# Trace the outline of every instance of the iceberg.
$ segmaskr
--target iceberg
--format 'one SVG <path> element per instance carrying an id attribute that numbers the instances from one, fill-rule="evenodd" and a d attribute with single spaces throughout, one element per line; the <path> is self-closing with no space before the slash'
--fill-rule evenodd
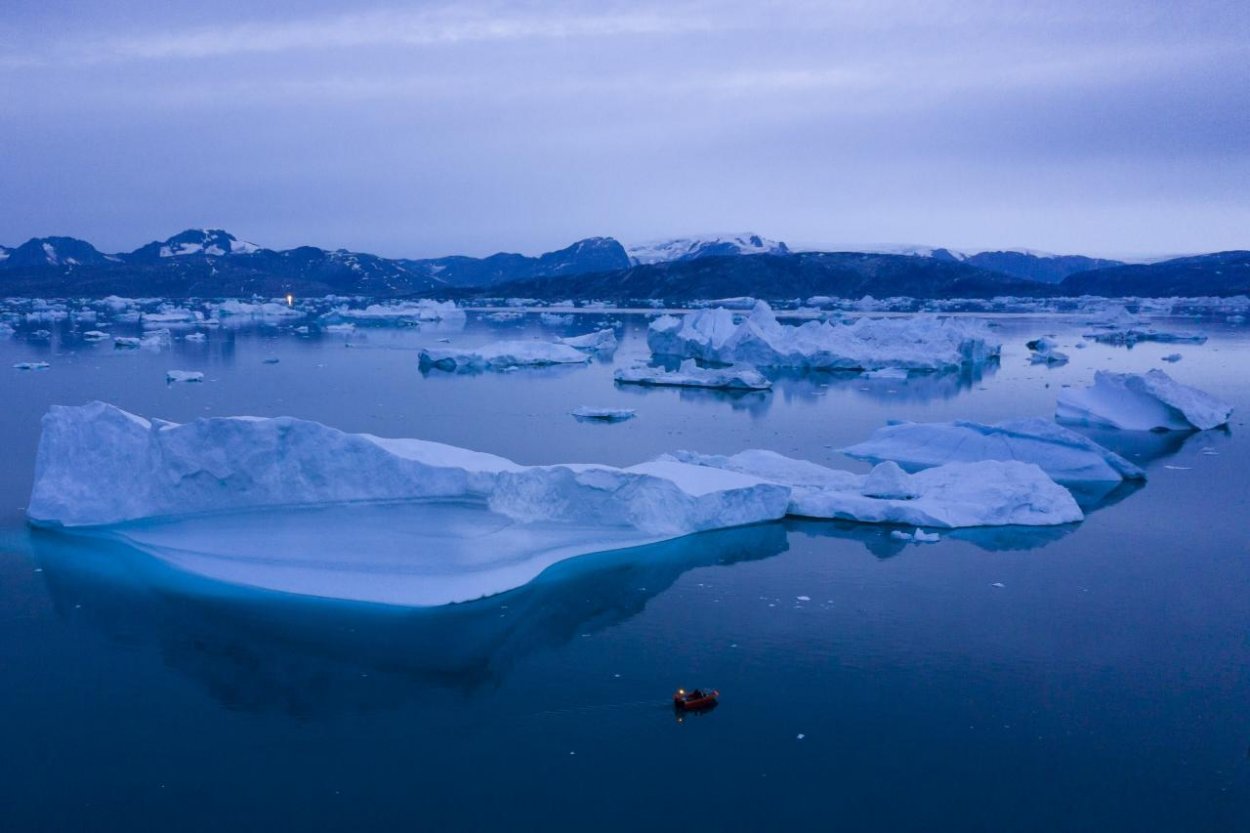
<path id="1" fill-rule="evenodd" d="M 195 383 L 202 382 L 204 378 L 204 373 L 197 371 L 172 370 L 167 371 L 166 378 L 167 383 Z"/>
<path id="2" fill-rule="evenodd" d="M 1102 343 L 1130 347 L 1140 342 L 1150 341 L 1164 343 L 1188 343 L 1201 344 L 1207 342 L 1207 336 L 1199 333 L 1189 333 L 1165 331 L 1149 328 L 1141 329 L 1137 328 L 1117 329 L 1088 333 L 1083 337 Z"/>
<path id="3" fill-rule="evenodd" d="M 623 421 L 633 418 L 636 414 L 635 409 L 623 409 L 601 408 L 586 406 L 581 406 L 571 411 L 571 415 L 581 420 L 590 420 L 608 422 L 616 422 Z"/>
<path id="4" fill-rule="evenodd" d="M 666 315 L 651 322 L 647 343 L 654 355 L 691 358 L 724 364 L 744 363 L 764 367 L 840 370 L 876 370 L 890 368 L 925 371 L 935 371 L 983 364 L 999 356 L 1002 345 L 983 322 L 928 316 L 859 320 L 851 324 L 811 321 L 798 326 L 780 325 L 769 305 L 761 300 L 744 320 L 725 308 L 695 311 L 682 318 Z"/>
<path id="5" fill-rule="evenodd" d="M 618 342 L 614 330 L 608 328 L 578 336 L 559 338 L 559 343 L 581 350 L 586 350 L 598 352 L 611 352 L 617 348 Z"/>
<path id="6" fill-rule="evenodd" d="M 672 462 L 650 462 L 626 468 L 581 464 L 525 467 L 498 456 L 427 441 L 346 433 L 315 422 L 290 418 L 207 418 L 184 424 L 145 419 L 97 401 L 85 406 L 54 406 L 44 418 L 28 515 L 31 524 L 124 541 L 186 570 L 230 582 L 293 592 L 399 604 L 440 604 L 471 599 L 520 586 L 557 561 L 580 555 L 642 545 L 697 532 L 778 519 L 785 514 L 790 492 L 785 486 L 743 474 Z M 382 517 L 393 536 L 388 546 L 362 554 L 353 547 L 352 517 L 370 522 Z M 402 592 L 378 576 L 406 573 Z"/>
<path id="7" fill-rule="evenodd" d="M 909 475 L 893 462 L 881 462 L 866 476 L 838 470 L 764 450 L 748 450 L 732 456 L 705 455 L 682 451 L 662 459 L 733 471 L 790 487 L 789 515 L 803 517 L 942 528 L 1018 525 L 1025 526 L 1051 526 L 1081 521 L 1085 516 L 1070 492 L 1053 481 L 1038 465 L 1016 461 L 984 461 L 968 463 L 949 463 Z"/>
<path id="8" fill-rule="evenodd" d="M 1178 383 L 1162 370 L 1154 369 L 1142 374 L 1101 371 L 1096 373 L 1092 387 L 1082 389 L 1068 388 L 1059 393 L 1055 417 L 1061 421 L 1128 430 L 1206 430 L 1227 424 L 1233 407 L 1198 389 Z"/>
<path id="9" fill-rule="evenodd" d="M 533 367 L 563 364 L 583 364 L 591 360 L 587 354 L 567 345 L 549 342 L 516 340 L 496 342 L 479 347 L 462 349 L 446 347 L 442 348 L 430 347 L 421 350 L 419 359 L 421 367 L 434 367 L 442 370 L 461 371 L 498 370 L 521 367 Z"/>
<path id="10" fill-rule="evenodd" d="M 322 317 L 323 321 L 332 323 L 355 322 L 366 324 L 407 324 L 425 322 L 464 322 L 467 314 L 452 301 L 441 302 L 423 299 L 418 301 L 404 301 L 370 305 L 362 309 L 353 308 L 343 305 L 336 308 Z"/>
<path id="11" fill-rule="evenodd" d="M 1052 479 L 1063 484 L 1110 482 L 1145 479 L 1145 472 L 1129 461 L 1080 434 L 1046 419 L 1028 418 L 992 424 L 964 421 L 940 423 L 897 423 L 881 427 L 867 440 L 840 450 L 849 457 L 876 462 L 892 460 L 911 472 L 946 464 L 976 462 L 985 460 L 1018 461 L 1036 464 Z"/>
<path id="12" fill-rule="evenodd" d="M 646 386 L 669 386 L 707 388 L 737 391 L 761 391 L 770 389 L 773 384 L 753 367 L 741 366 L 707 369 L 698 367 L 694 359 L 687 359 L 681 363 L 679 370 L 671 371 L 644 366 L 618 369 L 613 376 L 617 384 L 630 384 Z"/>

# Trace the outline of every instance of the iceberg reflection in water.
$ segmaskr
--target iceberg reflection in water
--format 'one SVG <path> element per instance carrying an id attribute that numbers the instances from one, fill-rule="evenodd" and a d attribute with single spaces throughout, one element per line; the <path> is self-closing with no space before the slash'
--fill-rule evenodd
<path id="1" fill-rule="evenodd" d="M 232 709 L 262 712 L 286 711 L 298 716 L 365 708 L 386 708 L 418 698 L 431 686 L 463 690 L 498 681 L 523 657 L 629 620 L 690 569 L 768 558 L 788 549 L 786 529 L 778 523 L 707 532 L 646 546 L 595 554 L 559 563 L 522 588 L 479 601 L 433 608 L 407 609 L 271 593 L 208 580 L 176 570 L 122 542 L 31 530 L 32 545 L 54 604 L 63 618 L 85 619 L 118 643 L 157 643 L 167 664 L 195 679 Z"/>

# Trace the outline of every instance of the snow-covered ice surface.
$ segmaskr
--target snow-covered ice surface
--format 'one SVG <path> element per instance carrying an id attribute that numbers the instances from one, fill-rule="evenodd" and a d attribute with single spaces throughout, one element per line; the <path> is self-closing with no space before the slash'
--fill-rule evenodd
<path id="1" fill-rule="evenodd" d="M 617 383 L 647 386 L 668 386 L 717 389 L 735 391 L 759 391 L 771 389 L 772 383 L 754 368 L 746 366 L 732 366 L 725 368 L 700 368 L 693 358 L 683 361 L 678 371 L 667 371 L 662 368 L 642 366 L 618 369 L 613 376 Z"/>
<path id="2" fill-rule="evenodd" d="M 425 551 L 401 534 L 373 548 L 362 563 L 353 549 L 310 548 L 317 536 L 286 540 L 280 523 L 255 552 L 289 552 L 300 564 L 289 587 L 275 586 L 264 563 L 256 585 L 303 594 L 320 585 L 315 574 L 328 573 L 324 587 L 343 586 L 345 595 L 319 591 L 313 594 L 392 603 L 439 604 L 500 592 L 528 581 L 552 563 L 567 557 L 783 517 L 789 498 L 788 488 L 747 475 L 672 462 L 651 462 L 625 468 L 597 465 L 521 466 L 500 457 L 425 441 L 345 433 L 318 423 L 288 418 L 212 418 L 181 424 L 147 420 L 98 401 L 82 407 L 56 406 L 45 416 L 27 518 L 38 525 L 96 529 L 105 534 L 117 534 L 164 557 L 176 549 L 180 566 L 203 565 L 214 576 L 245 584 L 261 555 L 229 554 L 227 543 L 254 540 L 277 515 L 295 508 L 387 503 L 403 505 L 458 501 L 483 522 L 450 529 L 427 522 L 438 513 L 419 507 L 412 531 L 428 526 Z M 462 559 L 474 561 L 474 574 L 445 581 L 441 589 L 402 589 L 377 575 L 376 559 L 409 561 L 409 572 L 451 574 Z M 147 529 L 178 531 L 153 539 Z M 448 549 L 442 538 L 467 538 Z M 495 540 L 481 537 L 506 528 L 506 534 Z M 247 520 L 229 520 L 236 513 L 252 513 Z"/>
<path id="3" fill-rule="evenodd" d="M 448 347 L 444 348 L 428 347 L 420 350 L 420 366 L 459 371 L 501 370 L 520 367 L 534 367 L 564 364 L 584 364 L 590 360 L 588 354 L 573 347 L 563 344 L 533 340 L 527 341 L 516 340 L 496 342 L 478 347 L 461 349 Z"/>
<path id="4" fill-rule="evenodd" d="M 790 486 L 791 490 L 788 514 L 805 517 L 945 528 L 1014 525 L 1050 526 L 1081 521 L 1084 516 L 1072 494 L 1049 478 L 1037 465 L 1013 461 L 984 461 L 972 463 L 952 463 L 909 474 L 892 462 L 881 463 L 864 476 L 763 450 L 749 450 L 730 456 L 677 452 L 670 459 L 737 472 Z"/>
<path id="5" fill-rule="evenodd" d="M 899 423 L 881 427 L 867 440 L 842 449 L 843 453 L 854 458 L 877 462 L 891 460 L 912 471 L 958 462 L 964 463 L 987 460 L 1016 461 L 1036 464 L 1057 482 L 1068 484 L 1091 482 L 1119 482 L 1124 479 L 1145 479 L 1145 473 L 1141 468 L 1080 434 L 1048 419 L 1028 418 L 989 425 L 972 421 L 958 421 L 946 423 Z"/>
<path id="6" fill-rule="evenodd" d="M 1227 424 L 1232 412 L 1232 406 L 1203 391 L 1177 382 L 1162 370 L 1153 369 L 1143 374 L 1100 371 L 1095 374 L 1093 385 L 1084 389 L 1070 388 L 1059 391 L 1056 416 L 1061 421 L 1127 430 L 1206 430 Z"/>
<path id="7" fill-rule="evenodd" d="M 999 355 L 1002 343 L 979 321 L 923 316 L 903 318 L 864 318 L 850 324 L 811 320 L 798 326 L 781 324 L 768 304 L 759 301 L 748 316 L 740 320 L 732 311 L 722 308 L 695 311 L 683 317 L 664 316 L 651 323 L 647 341 L 654 355 L 690 358 L 727 364 L 742 363 L 763 367 L 839 370 L 870 370 L 893 368 L 927 371 L 947 370 L 986 363 Z"/>

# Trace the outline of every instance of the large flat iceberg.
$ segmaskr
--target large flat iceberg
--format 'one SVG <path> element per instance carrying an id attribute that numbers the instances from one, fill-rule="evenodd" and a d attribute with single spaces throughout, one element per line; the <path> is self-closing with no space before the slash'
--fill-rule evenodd
<path id="1" fill-rule="evenodd" d="M 1142 374 L 1100 371 L 1095 374 L 1093 386 L 1082 389 L 1071 388 L 1060 391 L 1058 398 L 1056 418 L 1062 421 L 1128 430 L 1205 430 L 1227 424 L 1233 407 L 1198 389 L 1178 383 L 1162 370 L 1154 369 Z"/>
<path id="2" fill-rule="evenodd" d="M 890 460 L 911 471 L 954 463 L 978 462 L 985 460 L 1016 461 L 1036 464 L 1057 482 L 1068 484 L 1145 479 L 1145 472 L 1134 464 L 1074 431 L 1043 418 L 1027 418 L 990 425 L 969 421 L 938 423 L 897 423 L 881 427 L 867 440 L 841 450 L 849 456 L 876 462 Z"/>
<path id="3" fill-rule="evenodd" d="M 31 523 L 123 540 L 184 569 L 221 580 L 284 591 L 399 604 L 440 604 L 474 598 L 518 587 L 555 562 L 575 556 L 650 543 L 702 531 L 777 519 L 785 515 L 790 493 L 785 486 L 746 475 L 669 462 L 621 468 L 584 464 L 526 467 L 497 456 L 416 439 L 389 439 L 343 432 L 314 422 L 290 418 L 210 418 L 183 424 L 147 420 L 98 401 L 79 407 L 55 406 L 45 415 L 28 515 Z M 331 531 L 374 520 L 384 514 L 392 534 L 362 551 L 352 545 L 352 534 Z"/>
<path id="4" fill-rule="evenodd" d="M 780 324 L 768 304 L 759 301 L 749 316 L 739 321 L 735 313 L 723 308 L 696 311 L 683 317 L 663 316 L 650 323 L 647 342 L 654 355 L 693 358 L 709 362 L 806 369 L 865 370 L 892 368 L 933 371 L 983 364 L 999 355 L 1001 343 L 982 322 L 929 316 L 875 319 L 863 318 L 851 324 L 811 321 L 798 326 Z"/>
<path id="5" fill-rule="evenodd" d="M 945 464 L 910 475 L 893 462 L 880 463 L 865 476 L 762 450 L 748 450 L 732 456 L 705 455 L 682 451 L 667 457 L 674 461 L 727 470 L 790 486 L 789 515 L 806 517 L 945 528 L 1014 525 L 1049 526 L 1081 521 L 1084 515 L 1070 492 L 1053 481 L 1036 465 L 1014 461 L 988 461 Z"/>
<path id="6" fill-rule="evenodd" d="M 771 389 L 772 383 L 754 368 L 747 366 L 732 366 L 725 368 L 700 368 L 693 358 L 683 361 L 677 371 L 667 371 L 662 368 L 646 367 L 619 368 L 613 375 L 616 383 L 646 386 L 663 386 L 705 388 L 736 391 L 761 391 Z"/>
<path id="7" fill-rule="evenodd" d="M 433 367 L 444 370 L 465 371 L 498 370 L 522 367 L 537 367 L 564 364 L 584 364 L 591 360 L 587 353 L 565 344 L 537 341 L 514 340 L 495 342 L 475 348 L 428 347 L 421 350 L 419 360 L 422 367 Z"/>

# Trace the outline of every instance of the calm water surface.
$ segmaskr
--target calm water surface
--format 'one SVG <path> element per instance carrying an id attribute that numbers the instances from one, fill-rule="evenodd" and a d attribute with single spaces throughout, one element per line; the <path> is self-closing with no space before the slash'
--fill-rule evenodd
<path id="1" fill-rule="evenodd" d="M 996 318 L 1006 345 L 1000 365 L 981 374 L 872 381 L 834 374 L 781 377 L 774 393 L 733 397 L 709 392 L 613 388 L 612 367 L 646 356 L 642 316 L 584 316 L 565 328 L 541 328 L 533 315 L 517 323 L 359 331 L 352 335 L 297 335 L 289 327 L 213 331 L 203 345 L 178 340 L 160 353 L 87 344 L 58 327 L 50 341 L 0 340 L 0 825 L 5 830 L 773 830 L 1250 830 L 1250 454 L 1243 421 L 1250 412 L 1250 333 L 1219 322 L 1164 322 L 1210 332 L 1208 344 L 1076 348 L 1082 318 Z M 1051 413 L 1060 385 L 1088 383 L 1095 369 L 1145 370 L 1157 366 L 1236 405 L 1231 430 L 1183 436 L 1101 434 L 1097 437 L 1149 469 L 1147 485 L 1114 493 L 1078 526 L 1041 530 L 960 531 L 930 545 L 903 545 L 878 527 L 804 521 L 756 526 L 567 562 L 525 588 L 478 603 L 415 612 L 246 591 L 192 578 L 129 551 L 28 530 L 23 523 L 41 417 L 49 405 L 102 399 L 144 415 L 182 421 L 208 415 L 298 415 L 351 431 L 437 440 L 536 463 L 581 461 L 627 464 L 680 448 L 727 454 L 753 446 L 862 470 L 835 452 L 890 420 L 1001 419 Z M 628 335 L 615 357 L 580 368 L 466 375 L 418 371 L 416 350 L 446 337 L 459 346 L 500 338 L 583 332 L 608 320 L 622 321 Z M 724 699 L 714 712 L 678 723 L 665 701 L 675 686 L 714 684 Z M 1056 333 L 1073 362 L 1057 370 L 1028 365 L 1025 340 Z M 637 408 L 638 419 L 618 425 L 579 424 L 566 413 L 581 404 Z M 203 385 L 166 385 L 168 369 L 204 370 Z M 11 363 L 48 360 L 47 371 L 17 372 Z"/>

